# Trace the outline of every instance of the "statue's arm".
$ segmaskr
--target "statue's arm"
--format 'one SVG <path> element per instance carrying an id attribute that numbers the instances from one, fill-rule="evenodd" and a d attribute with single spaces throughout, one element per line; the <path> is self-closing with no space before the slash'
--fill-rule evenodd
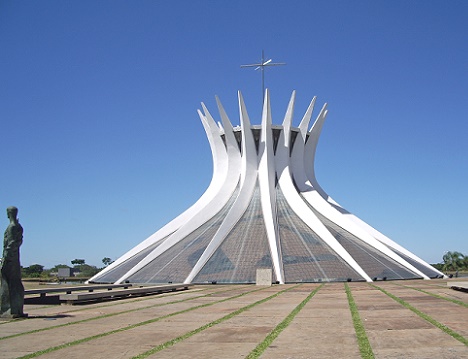
<path id="1" fill-rule="evenodd" d="M 22 242 L 22 233 L 21 229 L 17 228 L 14 227 L 16 226 L 10 226 L 6 229 L 5 233 L 4 246 L 4 253 L 3 251 L 4 258 L 8 258 L 10 254 L 15 254 L 17 250 L 18 251 L 20 246 Z"/>

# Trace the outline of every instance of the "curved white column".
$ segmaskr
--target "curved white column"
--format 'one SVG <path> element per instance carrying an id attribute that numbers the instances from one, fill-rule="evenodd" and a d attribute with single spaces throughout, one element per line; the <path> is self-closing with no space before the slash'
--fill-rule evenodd
<path id="1" fill-rule="evenodd" d="M 293 92 L 283 124 L 283 130 L 281 133 L 276 152 L 276 167 L 279 178 L 279 184 L 289 205 L 296 215 L 324 241 L 345 261 L 362 277 L 367 281 L 372 282 L 371 279 L 359 265 L 327 229 L 324 225 L 310 209 L 300 196 L 297 191 L 292 180 L 289 170 L 289 163 L 291 124 L 294 105 L 295 93 Z"/>
<path id="2" fill-rule="evenodd" d="M 275 185 L 276 179 L 272 132 L 272 125 L 269 92 L 267 88 L 265 92 L 265 96 L 262 116 L 261 133 L 258 156 L 259 160 L 258 169 L 258 174 L 262 209 L 272 258 L 273 268 L 276 274 L 277 280 L 284 285 L 284 273 L 283 271 L 281 249 L 279 242 L 276 200 L 276 187 Z"/>
<path id="3" fill-rule="evenodd" d="M 219 247 L 227 236 L 243 215 L 251 202 L 256 183 L 257 175 L 257 158 L 256 149 L 249 119 L 242 97 L 239 91 L 239 102 L 240 118 L 242 133 L 242 159 L 240 188 L 236 199 L 221 225 L 213 237 L 205 250 L 184 282 L 189 284 L 196 276 Z M 225 131 L 225 135 L 231 137 L 230 141 L 235 141 L 232 126 L 219 100 L 217 99 L 219 109 Z"/>
<path id="4" fill-rule="evenodd" d="M 226 174 L 218 192 L 201 210 L 197 212 L 184 224 L 175 232 L 171 235 L 159 246 L 150 253 L 128 272 L 116 281 L 116 283 L 121 283 L 132 275 L 137 272 L 174 245 L 205 223 L 220 211 L 229 200 L 237 186 L 239 181 L 240 173 L 241 159 L 237 143 L 233 137 L 226 136 L 226 147 L 220 136 L 220 131 L 211 115 L 204 105 L 202 104 L 205 114 L 204 116 L 199 112 L 202 119 L 208 126 L 209 131 L 215 140 L 216 146 L 215 145 L 216 156 L 222 156 L 227 152 L 227 160 L 228 168 Z"/>
<path id="5" fill-rule="evenodd" d="M 213 161 L 213 173 L 211 181 L 208 187 L 202 195 L 194 204 L 181 214 L 143 241 L 120 257 L 115 261 L 100 272 L 88 280 L 88 283 L 108 272 L 138 253 L 175 232 L 197 214 L 203 210 L 218 194 L 222 189 L 228 175 L 228 169 L 229 163 L 228 158 L 228 154 L 220 137 L 219 129 L 211 123 L 211 125 L 202 113 L 198 111 L 199 116 L 206 133 L 211 149 Z"/>
<path id="6" fill-rule="evenodd" d="M 314 124 L 310 132 L 308 141 L 305 146 L 304 151 L 313 162 L 308 161 L 309 166 L 305 166 L 308 178 L 312 183 L 314 190 L 310 190 L 304 187 L 299 189 L 303 196 L 311 206 L 328 219 L 382 253 L 391 258 L 404 267 L 425 279 L 429 279 L 429 277 L 384 245 L 372 235 L 362 226 L 358 225 L 344 214 L 346 211 L 338 204 L 321 188 L 316 179 L 315 172 L 315 158 L 318 141 L 327 114 L 326 105 L 325 105 Z M 297 151 L 292 153 L 301 152 L 301 143 L 296 143 L 297 147 Z M 300 167 L 296 169 L 300 172 Z M 337 210 L 337 207 L 342 210 Z"/>
<path id="7" fill-rule="evenodd" d="M 311 185 L 307 178 L 304 167 L 305 139 L 306 134 L 302 130 L 295 142 L 292 152 L 291 161 L 295 182 L 304 199 L 316 210 L 322 215 L 355 236 L 416 274 L 424 278 L 428 278 L 427 276 L 387 247 L 377 240 L 362 228 L 346 218 L 342 213 L 337 210 L 318 193 L 315 189 L 318 185 L 315 176 L 314 168 L 315 162 L 309 163 L 310 170 L 309 176 L 314 178 L 315 186 Z M 312 155 L 312 159 L 315 160 L 315 153 L 319 136 L 311 133 L 308 142 L 309 150 Z M 325 104 L 316 122 L 322 122 L 319 125 L 321 129 L 326 117 L 327 112 Z"/>
<path id="8" fill-rule="evenodd" d="M 359 226 L 349 220 L 341 213 L 330 205 L 330 203 L 324 200 L 322 196 L 319 195 L 317 191 L 313 190 L 314 191 L 302 192 L 304 199 L 316 210 L 322 215 L 351 234 L 358 238 L 383 254 L 391 258 L 404 267 L 425 279 L 429 279 L 426 275 L 402 258 L 368 233 Z"/>
<path id="9" fill-rule="evenodd" d="M 315 103 L 316 99 L 315 96 L 309 105 L 307 110 L 300 123 L 299 128 L 299 133 L 297 134 L 295 142 L 292 148 L 292 151 L 290 161 L 291 172 L 295 183 L 299 190 L 302 191 L 311 190 L 312 186 L 309 181 L 305 172 L 304 166 L 305 162 L 304 156 L 305 152 L 304 149 L 306 141 L 306 137 Z"/>
<path id="10" fill-rule="evenodd" d="M 417 263 L 436 273 L 443 274 L 339 205 L 319 186 L 315 173 L 315 156 L 319 138 L 328 111 L 325 104 L 308 133 L 316 97 L 311 102 L 297 129 L 291 127 L 294 108 L 295 90 L 291 97 L 282 126 L 272 126 L 270 102 L 270 92 L 266 90 L 263 104 L 260 139 L 257 148 L 242 94 L 238 93 L 241 128 L 241 150 L 236 139 L 238 128 L 234 129 L 220 101 L 216 98 L 222 123 L 218 127 L 206 106 L 202 103 L 203 112 L 198 112 L 209 141 L 213 158 L 213 178 L 206 191 L 193 206 L 118 259 L 89 281 L 96 280 L 145 249 L 156 247 L 134 267 L 120 277 L 116 283 L 124 281 L 153 261 L 157 261 L 159 256 L 184 239 L 223 210 L 223 218 L 215 217 L 222 221 L 198 261 L 185 279 L 185 283 L 191 283 L 228 236 L 244 214 L 252 200 L 257 180 L 259 188 L 261 206 L 273 267 L 277 280 L 281 283 L 285 282 L 278 222 L 276 193 L 280 189 L 291 210 L 342 259 L 367 281 L 372 281 L 369 276 L 331 233 L 322 222 L 323 218 L 338 226 L 356 238 L 366 243 L 387 258 L 392 259 L 410 271 L 428 280 L 430 278 L 410 263 Z M 322 279 L 328 280 L 326 271 L 322 271 Z M 310 256 L 314 258 L 314 253 L 305 245 Z M 291 138 L 297 134 L 293 144 Z M 299 240 L 304 240 L 298 232 Z M 230 207 L 224 211 L 228 202 Z M 274 150 L 276 139 L 278 143 Z"/>
<path id="11" fill-rule="evenodd" d="M 305 145 L 304 153 L 305 163 L 305 172 L 310 182 L 315 190 L 322 196 L 326 199 L 328 199 L 328 196 L 318 183 L 315 174 L 315 160 L 316 150 L 318 142 L 325 119 L 328 112 L 327 108 L 327 104 L 325 103 L 315 121 L 309 133 L 309 137 Z"/>
<path id="12" fill-rule="evenodd" d="M 394 249 L 404 254 L 415 261 L 422 265 L 428 269 L 437 273 L 447 279 L 447 276 L 443 273 L 432 266 L 417 256 L 403 247 L 386 236 L 365 222 L 358 217 L 351 213 L 343 215 L 348 218 L 362 228 L 372 235 L 376 239 L 389 247 Z M 430 279 L 430 278 L 424 275 L 424 279 Z"/>

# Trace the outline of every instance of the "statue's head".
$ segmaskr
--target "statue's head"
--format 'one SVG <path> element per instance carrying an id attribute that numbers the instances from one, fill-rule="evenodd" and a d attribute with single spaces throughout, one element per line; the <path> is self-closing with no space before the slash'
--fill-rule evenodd
<path id="1" fill-rule="evenodd" d="M 11 207 L 8 207 L 6 211 L 7 211 L 7 215 L 11 220 L 11 218 L 16 219 L 18 212 L 18 208 L 13 206 L 9 206 Z"/>

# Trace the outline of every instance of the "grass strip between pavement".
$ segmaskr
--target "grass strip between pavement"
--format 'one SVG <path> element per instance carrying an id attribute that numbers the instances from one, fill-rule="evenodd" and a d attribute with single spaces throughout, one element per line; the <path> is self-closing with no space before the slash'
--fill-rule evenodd
<path id="1" fill-rule="evenodd" d="M 380 291 L 396 301 L 403 306 L 416 314 L 420 317 L 443 331 L 457 340 L 468 346 L 468 339 L 444 325 L 428 315 L 414 307 L 405 301 L 398 297 L 388 292 L 384 289 L 375 285 L 369 283 L 369 285 Z"/>
<path id="2" fill-rule="evenodd" d="M 437 298 L 441 299 L 460 305 L 468 308 L 468 303 L 466 303 L 462 301 L 450 298 L 445 297 L 438 294 L 432 293 L 419 288 L 395 283 L 396 284 L 402 287 L 403 287 L 415 290 L 434 297 Z"/>
<path id="3" fill-rule="evenodd" d="M 38 357 L 38 356 L 69 347 L 86 342 L 129 330 L 138 327 L 153 323 L 164 319 L 188 312 L 198 309 L 210 306 L 238 298 L 254 292 L 260 291 L 266 288 L 254 289 L 256 290 L 249 291 L 230 297 L 209 303 L 198 305 L 193 307 L 178 311 L 159 317 L 148 320 L 121 328 L 88 337 L 62 344 L 57 346 L 34 352 L 18 358 L 16 359 L 26 359 Z"/>
<path id="4" fill-rule="evenodd" d="M 212 295 L 226 292 L 231 291 L 237 289 L 227 289 L 229 290 L 224 290 L 210 293 L 202 295 L 169 302 L 163 303 L 159 303 L 148 306 L 112 313 L 105 314 L 94 317 L 76 321 L 42 328 L 19 333 L 14 334 L 2 337 L 0 337 L 0 341 L 24 335 L 31 334 L 54 329 L 83 323 L 91 321 L 96 320 L 107 318 L 114 316 L 120 315 L 147 309 L 157 307 L 176 304 L 200 298 L 212 296 Z M 32 316 L 27 319 L 20 319 L 23 320 L 30 320 L 35 318 Z M 100 308 L 101 306 L 93 307 L 93 309 Z M 76 311 L 81 311 L 85 309 L 80 309 Z"/>
<path id="5" fill-rule="evenodd" d="M 286 318 L 274 328 L 256 348 L 250 352 L 246 359 L 254 359 L 258 358 L 279 335 L 292 321 L 296 315 L 300 312 L 310 299 L 322 288 L 324 284 L 322 284 L 311 292 Z"/>
<path id="6" fill-rule="evenodd" d="M 143 359 L 160 351 L 176 344 L 202 331 L 227 320 L 237 315 L 258 305 L 268 301 L 276 297 L 285 292 L 295 288 L 301 285 L 301 284 L 282 290 L 270 296 L 256 302 L 252 303 L 237 310 L 223 317 L 202 326 L 183 335 L 166 342 L 155 347 L 145 352 L 133 357 L 132 359 Z"/>
<path id="7" fill-rule="evenodd" d="M 362 321 L 360 317 L 358 309 L 353 297 L 348 283 L 345 283 L 345 288 L 354 326 L 358 342 L 360 352 L 362 359 L 374 359 L 374 354 L 372 348 L 370 344 Z"/>

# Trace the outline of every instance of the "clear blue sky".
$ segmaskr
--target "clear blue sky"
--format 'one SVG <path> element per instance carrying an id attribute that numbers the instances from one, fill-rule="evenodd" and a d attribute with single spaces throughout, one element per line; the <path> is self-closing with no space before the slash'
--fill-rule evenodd
<path id="1" fill-rule="evenodd" d="M 260 61 L 262 48 L 268 58 L 288 64 L 266 72 L 266 86 L 270 88 L 274 124 L 282 121 L 292 90 L 298 90 L 294 125 L 298 124 L 312 97 L 318 95 L 317 108 L 328 102 L 329 113 L 318 148 L 316 170 L 320 184 L 334 199 L 380 231 L 429 262 L 439 262 L 445 250 L 458 250 L 468 255 L 467 215 L 468 189 L 468 1 L 133 1 L 1 0 L 0 9 L 0 211 L 11 205 L 19 207 L 19 219 L 25 229 L 21 263 L 25 266 L 38 263 L 49 267 L 79 258 L 99 267 L 104 256 L 116 259 L 194 203 L 210 183 L 212 168 L 210 148 L 196 111 L 203 100 L 218 118 L 214 96 L 219 95 L 233 123 L 238 124 L 237 91 L 242 90 L 253 123 L 260 124 L 261 98 L 261 76 L 252 69 L 241 69 L 239 65 Z M 7 228 L 6 214 L 0 216 L 0 226 Z"/>

